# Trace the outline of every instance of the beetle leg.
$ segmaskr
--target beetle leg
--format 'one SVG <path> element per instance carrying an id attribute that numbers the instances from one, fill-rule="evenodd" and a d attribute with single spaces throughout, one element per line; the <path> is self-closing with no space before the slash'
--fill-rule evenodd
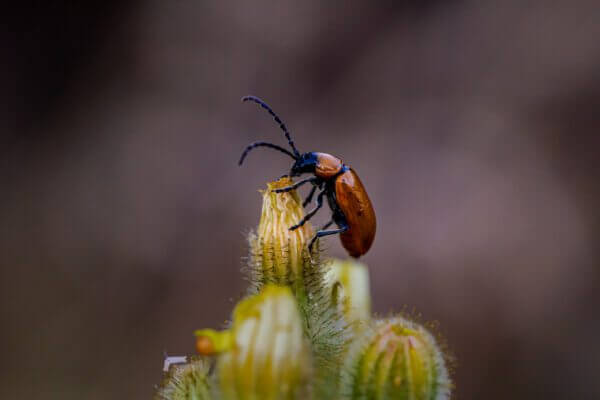
<path id="1" fill-rule="evenodd" d="M 326 192 L 326 190 L 322 190 L 319 194 L 317 198 L 317 206 L 312 210 L 305 215 L 306 216 L 296 224 L 289 228 L 289 230 L 294 230 L 302 226 L 311 218 L 315 215 L 318 210 L 322 207 L 323 203 L 323 197 Z"/>
<path id="2" fill-rule="evenodd" d="M 308 247 L 310 252 L 312 253 L 312 247 L 317 238 L 329 235 L 331 235 L 345 232 L 349 229 L 347 225 L 343 224 L 339 229 L 327 230 L 321 230 L 317 232 L 310 242 Z M 326 225 L 327 226 L 329 226 L 332 222 L 332 221 Z"/>
<path id="3" fill-rule="evenodd" d="M 303 203 L 303 207 L 304 207 L 311 202 L 315 192 L 317 188 L 317 186 L 313 186 L 309 194 L 306 198 Z"/>
<path id="4" fill-rule="evenodd" d="M 333 224 L 335 222 L 332 220 L 330 221 L 321 227 L 319 230 L 320 231 L 324 230 Z"/>
<path id="5" fill-rule="evenodd" d="M 316 177 L 310 177 L 305 179 L 304 179 L 297 182 L 292 185 L 283 188 L 275 189 L 272 191 L 277 193 L 288 192 L 297 188 L 304 184 L 311 182 L 314 182 L 319 179 Z"/>

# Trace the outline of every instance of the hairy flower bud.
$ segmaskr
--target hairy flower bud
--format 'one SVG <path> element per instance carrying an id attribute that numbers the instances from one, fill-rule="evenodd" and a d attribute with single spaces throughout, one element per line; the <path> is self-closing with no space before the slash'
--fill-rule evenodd
<path id="1" fill-rule="evenodd" d="M 170 365 L 168 372 L 161 385 L 158 389 L 155 396 L 155 400 L 210 400 L 214 398 L 211 392 L 211 387 L 212 379 L 210 375 L 210 362 L 202 358 L 195 358 L 187 363 Z"/>
<path id="2" fill-rule="evenodd" d="M 302 322 L 294 298 L 289 288 L 272 285 L 266 285 L 260 293 L 240 301 L 234 310 L 231 331 L 231 348 L 219 355 L 217 365 L 221 391 L 225 399 L 305 399 L 307 395 L 307 388 L 310 369 L 310 350 L 303 339 Z"/>
<path id="3" fill-rule="evenodd" d="M 371 316 L 371 303 L 369 283 L 369 274 L 366 266 L 354 260 L 347 260 L 345 261 L 336 259 L 331 263 L 326 279 L 331 291 L 331 297 L 346 321 L 357 332 L 363 329 Z"/>
<path id="4" fill-rule="evenodd" d="M 443 400 L 449 398 L 451 386 L 443 355 L 433 336 L 421 325 L 401 317 L 376 321 L 372 332 L 366 334 L 363 341 L 348 358 L 348 375 L 345 390 L 347 399 L 380 399 Z"/>
<path id="5" fill-rule="evenodd" d="M 261 216 L 257 232 L 251 234 L 249 238 L 251 251 L 250 260 L 251 277 L 256 289 L 266 283 L 273 283 L 289 285 L 302 279 L 303 266 L 308 263 L 307 259 L 308 255 L 307 245 L 313 235 L 313 230 L 309 222 L 294 230 L 288 229 L 300 222 L 304 216 L 304 211 L 301 200 L 295 190 L 281 193 L 274 192 L 274 190 L 292 185 L 293 181 L 288 177 L 284 177 L 267 184 L 267 190 L 263 191 L 263 202 Z"/>

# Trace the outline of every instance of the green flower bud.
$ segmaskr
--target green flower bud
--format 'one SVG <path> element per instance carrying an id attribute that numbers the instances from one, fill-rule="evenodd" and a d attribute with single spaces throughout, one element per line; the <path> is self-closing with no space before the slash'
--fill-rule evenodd
<path id="1" fill-rule="evenodd" d="M 231 349 L 220 354 L 217 363 L 221 392 L 225 399 L 265 399 L 306 399 L 308 380 L 310 372 L 310 350 L 303 339 L 302 322 L 294 298 L 289 288 L 272 285 L 266 285 L 260 293 L 240 301 L 234 310 L 231 331 Z"/>
<path id="2" fill-rule="evenodd" d="M 202 358 L 194 358 L 188 363 L 170 365 L 168 372 L 161 385 L 158 389 L 155 396 L 155 400 L 210 400 L 214 398 L 211 393 L 212 379 L 210 375 L 210 362 Z"/>
<path id="3" fill-rule="evenodd" d="M 365 327 L 371 316 L 371 303 L 369 283 L 369 274 L 366 266 L 354 260 L 350 260 L 344 261 L 335 259 L 331 264 L 327 277 L 327 281 L 331 291 L 332 302 L 337 305 L 346 322 L 357 332 L 361 331 Z"/>
<path id="4" fill-rule="evenodd" d="M 289 286 L 302 280 L 303 268 L 307 261 L 308 256 L 307 245 L 314 233 L 309 222 L 294 230 L 288 229 L 297 224 L 304 216 L 304 211 L 301 200 L 295 190 L 278 194 L 274 190 L 292 185 L 293 181 L 288 177 L 283 177 L 276 181 L 267 184 L 267 190 L 262 192 L 263 196 L 262 212 L 257 232 L 249 235 L 250 249 L 250 260 L 251 278 L 257 291 L 264 283 L 275 283 Z"/>
<path id="5" fill-rule="evenodd" d="M 443 400 L 449 398 L 451 386 L 443 355 L 434 337 L 421 325 L 401 317 L 377 321 L 374 325 L 373 331 L 366 334 L 362 341 L 348 358 L 348 374 L 344 389 L 347 398 L 352 399 Z"/>

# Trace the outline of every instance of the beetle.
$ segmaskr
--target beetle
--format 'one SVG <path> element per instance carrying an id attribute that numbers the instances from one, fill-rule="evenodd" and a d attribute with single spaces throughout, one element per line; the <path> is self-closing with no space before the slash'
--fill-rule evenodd
<path id="1" fill-rule="evenodd" d="M 332 212 L 332 219 L 317 231 L 315 235 L 311 240 L 308 247 L 310 252 L 316 239 L 327 235 L 340 234 L 341 243 L 351 256 L 357 258 L 365 254 L 370 248 L 374 240 L 376 229 L 376 219 L 374 209 L 367 193 L 355 170 L 343 163 L 341 159 L 323 152 L 308 152 L 301 154 L 296 148 L 290 133 L 284 123 L 274 111 L 262 100 L 254 96 L 244 96 L 242 102 L 251 101 L 258 104 L 270 114 L 283 132 L 292 151 L 271 143 L 261 141 L 252 143 L 246 147 L 241 156 L 238 165 L 241 166 L 250 151 L 258 147 L 265 147 L 280 151 L 295 159 L 288 176 L 297 177 L 303 174 L 313 175 L 286 187 L 273 190 L 278 193 L 291 191 L 309 182 L 313 187 L 303 203 L 303 207 L 312 201 L 317 189 L 321 190 L 317 195 L 315 208 L 308 212 L 303 219 L 289 229 L 294 230 L 303 225 L 312 218 L 323 205 L 323 199 L 326 195 L 328 204 Z M 337 229 L 326 230 L 334 223 L 337 225 Z"/>

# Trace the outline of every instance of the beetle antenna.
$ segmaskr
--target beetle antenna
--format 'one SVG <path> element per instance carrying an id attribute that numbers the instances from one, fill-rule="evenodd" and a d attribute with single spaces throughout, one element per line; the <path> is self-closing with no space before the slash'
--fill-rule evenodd
<path id="1" fill-rule="evenodd" d="M 257 147 L 266 147 L 274 149 L 284 153 L 296 160 L 297 158 L 296 156 L 286 149 L 274 144 L 266 142 L 254 142 L 246 147 L 240 158 L 238 165 L 242 165 L 243 162 L 249 152 L 253 149 Z"/>
<path id="2" fill-rule="evenodd" d="M 296 148 L 289 132 L 285 124 L 273 110 L 263 101 L 257 97 L 253 96 L 246 96 L 242 98 L 242 102 L 252 101 L 258 104 L 268 112 L 279 125 L 281 129 L 284 133 L 287 139 L 289 144 L 293 151 L 296 159 L 300 157 L 300 154 Z"/>

